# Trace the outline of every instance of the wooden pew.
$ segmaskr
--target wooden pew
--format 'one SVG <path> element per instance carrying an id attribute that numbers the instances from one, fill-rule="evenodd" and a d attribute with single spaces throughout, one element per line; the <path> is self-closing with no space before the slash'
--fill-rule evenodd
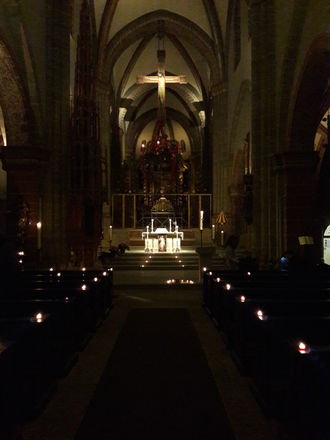
<path id="1" fill-rule="evenodd" d="M 50 289 L 51 293 L 55 288 L 62 289 L 73 288 L 78 289 L 85 285 L 86 287 L 85 294 L 89 309 L 88 314 L 90 319 L 95 330 L 107 314 L 112 306 L 112 272 L 108 271 L 55 271 L 43 273 L 25 272 L 20 275 L 18 290 L 20 292 L 28 287 L 32 289 Z"/>
<path id="2" fill-rule="evenodd" d="M 53 354 L 50 346 L 46 343 L 51 319 L 48 314 L 41 317 L 32 316 L 9 318 L 0 318 L 0 378 L 1 390 L 0 394 L 1 424 L 5 431 L 8 426 L 20 425 L 29 418 L 34 416 L 45 404 L 56 389 L 56 382 L 49 367 L 53 359 Z"/>
<path id="3" fill-rule="evenodd" d="M 315 430 L 321 432 L 325 439 L 330 431 L 329 415 L 330 367 L 330 349 L 329 345 L 330 311 L 329 274 L 310 274 L 305 278 L 301 276 L 288 277 L 267 274 L 247 280 L 245 275 L 219 273 L 205 274 L 203 298 L 212 317 L 216 316 L 218 323 L 225 332 L 231 333 L 232 349 L 240 361 L 248 365 L 253 376 L 253 389 L 258 400 L 271 414 L 282 418 L 285 422 L 285 429 L 290 435 L 282 438 L 314 438 Z M 298 350 L 298 343 L 305 341 L 313 348 L 305 359 Z M 318 426 L 306 421 L 314 419 Z M 226 283 L 230 283 L 230 289 L 226 289 Z M 315 406 L 309 402 L 318 402 Z"/>
<path id="4" fill-rule="evenodd" d="M 104 318 L 112 305 L 112 271 L 87 271 L 83 273 L 79 271 L 49 272 L 28 272 L 17 273 L 14 279 L 7 278 L 2 290 L 0 300 L 0 338 L 3 342 L 3 354 L 0 349 L 0 371 L 11 373 L 8 380 L 8 388 L 4 388 L 2 401 L 12 402 L 8 405 L 8 413 L 19 422 L 23 413 L 26 417 L 28 413 L 35 412 L 45 399 L 41 398 L 43 394 L 47 395 L 50 385 L 54 387 L 59 376 L 65 374 L 72 365 L 72 360 L 77 358 L 77 350 L 81 348 L 83 337 L 89 332 L 95 329 L 99 320 Z M 19 338 L 15 338 L 14 331 L 19 332 L 23 322 L 34 328 L 33 318 L 37 315 L 48 324 L 40 324 L 38 343 L 34 339 L 31 332 L 25 330 L 25 344 L 21 343 Z M 10 408 L 15 406 L 17 401 L 21 402 L 18 412 L 13 413 Z M 20 376 L 25 377 L 24 381 L 20 381 Z M 16 366 L 10 370 L 9 364 Z M 28 399 L 30 393 L 32 397 L 32 401 Z M 9 330 L 12 334 L 7 337 Z M 11 394 L 12 400 L 7 397 Z M 10 344 L 6 343 L 7 338 Z"/>
<path id="5" fill-rule="evenodd" d="M 296 400 L 298 404 L 297 394 L 293 392 L 293 380 L 298 375 L 305 387 L 308 383 L 311 390 L 310 383 L 313 376 L 302 371 L 302 363 L 307 359 L 302 359 L 298 350 L 301 343 L 312 346 L 316 346 L 319 351 L 322 347 L 329 348 L 330 316 L 324 316 L 275 316 L 259 322 L 260 332 L 258 339 L 260 343 L 260 349 L 256 354 L 262 367 L 253 377 L 253 389 L 258 400 L 266 411 L 281 418 L 289 417 L 291 412 L 291 404 Z M 327 371 L 329 371 L 330 365 L 328 356 L 327 361 Z M 292 402 L 288 407 L 288 401 Z M 325 386 L 329 385 L 325 382 Z"/>
<path id="6" fill-rule="evenodd" d="M 230 330 L 231 349 L 232 355 L 236 362 L 242 374 L 247 374 L 260 370 L 261 366 L 258 355 L 258 343 L 259 321 L 258 316 L 263 319 L 280 316 L 284 319 L 285 317 L 294 318 L 309 316 L 325 316 L 330 315 L 330 297 L 315 299 L 274 297 L 276 298 L 258 298 L 244 297 L 244 302 L 240 297 L 236 297 L 232 323 Z"/>

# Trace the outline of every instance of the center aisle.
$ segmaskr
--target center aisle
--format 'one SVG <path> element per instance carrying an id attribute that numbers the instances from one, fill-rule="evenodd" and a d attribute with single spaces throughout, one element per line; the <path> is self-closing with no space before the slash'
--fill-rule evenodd
<path id="1" fill-rule="evenodd" d="M 156 374 L 152 380 L 159 383 L 153 392 L 165 394 L 166 398 L 163 403 L 167 416 L 176 418 L 180 416 L 191 419 L 191 423 L 196 429 L 197 407 L 201 402 L 191 402 L 191 412 L 188 411 L 188 398 L 199 393 L 195 387 L 200 386 L 202 382 L 193 384 L 188 395 L 183 396 L 184 390 L 188 390 L 188 383 L 193 382 L 194 363 L 198 364 L 203 383 L 210 391 L 203 391 L 204 399 L 215 403 L 209 423 L 218 426 L 224 418 L 225 411 L 237 440 L 276 440 L 277 423 L 264 417 L 249 388 L 248 378 L 241 377 L 227 349 L 224 345 L 220 334 L 203 308 L 200 288 L 197 284 L 176 286 L 121 286 L 114 291 L 114 307 L 85 349 L 80 353 L 78 362 L 67 377 L 60 381 L 55 395 L 38 419 L 24 427 L 24 440 L 66 440 L 81 439 L 79 429 L 89 411 L 91 404 L 104 385 L 99 385 L 107 368 L 111 368 L 111 360 L 117 358 L 118 380 L 127 381 L 127 386 L 135 388 L 127 392 L 138 393 L 134 399 L 126 396 L 131 411 L 142 411 L 141 401 L 147 398 L 143 393 L 147 379 L 143 372 L 148 367 L 149 374 Z M 176 391 L 176 396 L 187 408 L 180 409 L 180 405 L 169 403 L 171 398 L 165 390 L 167 385 L 170 392 Z M 118 382 L 115 399 L 109 388 L 104 400 L 113 399 L 111 406 L 115 405 L 121 390 Z M 156 351 L 154 357 L 139 358 L 138 353 L 145 353 L 148 349 Z M 93 435 L 83 438 L 101 438 L 96 430 L 99 422 L 95 422 Z M 159 400 L 154 398 L 155 409 L 160 411 Z M 181 438 L 193 438 L 190 433 L 181 433 Z M 160 438 L 164 426 L 160 426 L 159 433 L 153 438 Z M 181 350 L 185 339 L 189 340 L 188 346 Z M 151 339 L 152 327 L 157 337 Z M 157 338 L 161 333 L 163 338 L 157 344 Z M 148 418 L 148 414 L 140 413 L 140 417 Z M 219 431 L 213 438 L 222 438 Z M 216 412 L 219 416 L 219 420 L 213 420 Z M 127 341 L 126 348 L 121 344 L 123 340 Z M 168 356 L 171 365 L 164 362 Z M 180 368 L 176 364 L 176 356 L 180 364 Z M 110 438 L 126 438 L 114 435 Z M 171 340 L 171 344 L 166 344 L 166 339 Z M 113 416 L 119 415 L 118 409 Z M 219 400 L 219 395 L 223 405 L 223 409 Z M 111 402 L 105 402 L 105 408 Z M 133 342 L 128 346 L 129 339 Z M 123 388 L 123 400 L 125 395 Z"/>
<path id="2" fill-rule="evenodd" d="M 170 438 L 209 439 L 220 438 L 226 440 L 233 440 L 233 436 L 218 392 L 196 332 L 187 310 L 182 308 L 145 308 L 131 310 L 93 397 L 76 437 L 77 440 L 118 438 L 117 439 L 141 438 L 148 439 L 166 439 Z"/>

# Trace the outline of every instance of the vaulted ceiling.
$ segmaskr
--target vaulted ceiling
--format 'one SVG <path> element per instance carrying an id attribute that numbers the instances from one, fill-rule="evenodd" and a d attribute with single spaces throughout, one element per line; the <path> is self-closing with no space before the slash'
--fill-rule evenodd
<path id="1" fill-rule="evenodd" d="M 185 75 L 188 84 L 171 84 L 166 86 L 166 111 L 168 123 L 167 129 L 190 145 L 197 142 L 195 130 L 205 125 L 205 104 L 214 87 L 218 87 L 223 78 L 224 59 L 223 51 L 228 11 L 228 0 L 216 0 L 212 2 L 205 0 L 90 0 L 95 13 L 95 28 L 98 44 L 98 71 L 102 81 L 109 84 L 109 91 L 113 97 L 111 111 L 115 112 L 118 124 L 133 154 L 140 139 L 148 139 L 152 134 L 152 123 L 156 122 L 157 114 L 157 84 L 136 84 L 137 75 L 149 75 L 157 71 L 157 51 L 159 43 L 158 34 L 161 28 L 164 35 L 163 43 L 166 54 L 166 74 Z M 79 11 L 82 0 L 77 0 L 74 4 L 75 21 L 73 35 L 73 40 L 78 32 Z"/>

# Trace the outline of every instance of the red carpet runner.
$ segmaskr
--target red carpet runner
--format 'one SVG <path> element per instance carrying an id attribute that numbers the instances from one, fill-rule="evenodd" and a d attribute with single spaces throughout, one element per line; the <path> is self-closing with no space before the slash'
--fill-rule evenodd
<path id="1" fill-rule="evenodd" d="M 213 378 L 193 324 L 186 309 L 133 309 L 129 315 L 108 362 L 76 436 L 76 440 L 95 439 L 109 439 L 119 440 L 140 438 L 158 440 L 165 439 L 232 440 L 234 437 L 230 428 Z"/>

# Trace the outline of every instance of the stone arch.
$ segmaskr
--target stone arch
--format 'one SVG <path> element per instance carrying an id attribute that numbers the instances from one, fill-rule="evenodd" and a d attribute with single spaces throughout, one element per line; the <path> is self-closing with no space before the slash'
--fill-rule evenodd
<path id="1" fill-rule="evenodd" d="M 329 85 L 330 73 L 330 33 L 325 33 L 313 41 L 307 54 L 299 80 L 292 115 L 288 118 L 289 134 L 286 146 L 286 151 L 279 155 L 281 159 L 280 168 L 282 175 L 283 201 L 283 207 L 282 211 L 284 247 L 299 251 L 298 236 L 302 235 L 313 236 L 315 245 L 315 252 L 314 257 L 316 261 L 321 257 L 322 249 L 322 223 L 324 223 L 324 214 L 322 207 L 322 198 L 320 190 L 320 177 L 318 173 L 318 166 L 319 158 L 318 154 L 314 149 L 314 139 L 316 131 L 321 119 L 330 103 L 330 89 Z"/>
<path id="2" fill-rule="evenodd" d="M 292 13 L 290 27 L 287 39 L 287 45 L 285 49 L 280 80 L 279 119 L 279 134 L 280 144 L 284 145 L 287 143 L 289 126 L 288 109 L 292 109 L 292 86 L 295 77 L 297 65 L 297 58 L 296 54 L 299 53 L 299 49 L 306 19 L 308 7 L 308 2 L 295 2 Z"/>
<path id="3" fill-rule="evenodd" d="M 164 10 L 152 12 L 138 18 L 121 29 L 111 40 L 108 44 L 106 49 L 105 58 L 102 62 L 103 81 L 109 82 L 109 75 L 112 70 L 113 66 L 120 55 L 125 49 L 138 39 L 157 33 L 160 20 L 164 23 L 164 33 L 176 36 L 177 29 L 180 29 L 180 35 L 196 47 L 208 64 L 211 72 L 211 83 L 214 85 L 221 83 L 222 74 L 221 69 L 217 62 L 215 46 L 213 40 L 200 28 L 196 24 L 185 18 L 177 14 Z"/>
<path id="4" fill-rule="evenodd" d="M 125 88 L 130 75 L 138 59 L 144 50 L 151 38 L 151 36 L 148 36 L 141 41 L 139 45 L 134 52 L 123 74 L 119 85 L 117 91 L 116 95 L 116 99 L 117 103 L 120 103 L 120 100 L 122 96 L 122 93 Z"/>
<path id="5" fill-rule="evenodd" d="M 186 116 L 174 109 L 168 108 L 167 112 L 170 118 L 178 122 L 185 130 L 190 140 L 191 146 L 191 153 L 193 154 L 196 150 L 198 146 L 198 137 L 196 127 L 193 127 L 190 120 Z M 130 124 L 127 135 L 127 145 L 135 146 L 138 135 L 147 124 L 154 119 L 156 120 L 157 110 L 156 108 L 148 111 L 142 115 L 135 121 L 131 124 Z"/>
<path id="6" fill-rule="evenodd" d="M 31 120 L 27 95 L 22 83 L 17 67 L 7 47 L 0 36 L 0 103 L 4 117 L 7 141 L 7 145 L 28 145 L 31 140 Z"/>
<path id="7" fill-rule="evenodd" d="M 209 22 L 210 26 L 212 30 L 212 34 L 217 48 L 217 53 L 219 56 L 218 63 L 222 66 L 222 70 L 224 75 L 224 79 L 227 79 L 226 62 L 224 47 L 224 38 L 222 30 L 221 25 L 218 18 L 218 13 L 214 2 L 211 2 L 203 0 L 204 6 Z"/>
<path id="8" fill-rule="evenodd" d="M 139 109 L 147 99 L 154 95 L 155 97 L 155 102 L 157 102 L 156 95 L 157 97 L 157 89 L 148 84 L 146 84 L 141 86 L 137 85 L 131 87 L 127 94 L 126 98 L 134 105 L 134 111 L 131 116 L 131 120 L 134 120 L 137 113 Z M 170 85 L 172 86 L 167 87 L 167 93 L 175 96 L 178 101 L 182 104 L 188 114 L 192 124 L 196 125 L 200 125 L 200 119 L 196 110 L 193 106 L 193 102 L 191 98 L 193 95 L 192 91 L 186 91 L 186 94 L 184 88 L 188 86 L 179 87 L 175 85 Z M 119 123 L 120 127 L 123 128 L 123 115 L 120 116 Z M 131 108 L 130 106 L 127 108 Z"/>
<path id="9" fill-rule="evenodd" d="M 330 31 L 316 39 L 311 46 L 306 58 L 303 70 L 300 79 L 291 120 L 291 126 L 288 146 L 291 151 L 298 150 L 311 151 L 313 148 L 315 132 L 321 119 L 328 107 L 328 102 L 330 90 L 329 82 L 330 76 Z"/>

